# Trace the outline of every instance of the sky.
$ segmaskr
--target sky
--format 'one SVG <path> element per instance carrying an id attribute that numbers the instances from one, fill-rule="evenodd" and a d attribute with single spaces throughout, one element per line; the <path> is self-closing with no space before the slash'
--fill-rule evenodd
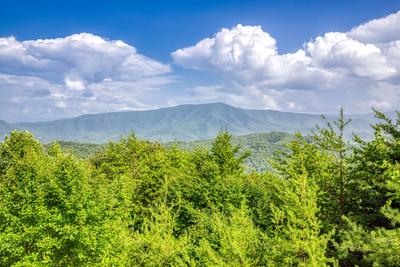
<path id="1" fill-rule="evenodd" d="M 222 102 L 238 107 L 254 109 L 270 109 L 293 112 L 316 113 L 337 113 L 341 105 L 349 113 L 354 114 L 371 112 L 371 106 L 383 111 L 400 110 L 400 0 L 274 1 L 220 1 L 216 0 L 150 1 L 4 1 L 0 2 L 0 121 L 38 121 L 65 118 L 91 113 L 152 109 L 177 105 Z"/>

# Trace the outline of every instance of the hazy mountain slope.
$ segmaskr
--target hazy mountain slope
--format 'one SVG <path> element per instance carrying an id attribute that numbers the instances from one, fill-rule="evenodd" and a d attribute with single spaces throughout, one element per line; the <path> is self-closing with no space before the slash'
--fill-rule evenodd
<path id="1" fill-rule="evenodd" d="M 4 121 L 0 120 L 0 138 L 1 140 L 3 136 L 7 134 L 14 128 L 11 124 Z"/>
<path id="2" fill-rule="evenodd" d="M 139 137 L 163 142 L 176 140 L 187 141 L 213 138 L 222 127 L 234 135 L 242 135 L 260 132 L 268 132 L 275 131 L 292 133 L 296 131 L 308 132 L 317 124 L 323 124 L 321 117 L 317 115 L 294 113 L 265 110 L 250 110 L 237 108 L 221 103 L 214 104 L 188 105 L 145 111 L 120 112 L 86 115 L 74 118 L 46 122 L 26 123 L 10 123 L 0 122 L 0 133 L 4 135 L 12 129 L 26 129 L 33 132 L 42 142 L 49 142 L 53 140 L 65 140 L 98 143 L 103 143 L 109 140 L 113 140 L 134 131 Z M 374 117 L 370 115 L 355 116 L 348 132 L 353 131 L 367 137 L 371 132 L 369 125 Z"/>

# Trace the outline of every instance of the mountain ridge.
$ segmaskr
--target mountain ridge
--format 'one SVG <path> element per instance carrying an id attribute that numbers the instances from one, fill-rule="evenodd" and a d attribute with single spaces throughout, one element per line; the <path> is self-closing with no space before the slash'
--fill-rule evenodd
<path id="1" fill-rule="evenodd" d="M 316 125 L 325 123 L 320 115 L 314 114 L 286 112 L 273 110 L 245 109 L 235 107 L 219 102 L 220 103 L 196 104 L 189 104 L 151 110 L 139 111 L 128 111 L 81 115 L 75 118 L 61 119 L 50 121 L 9 123 L 0 119 L 0 134 L 4 136 L 13 129 L 22 130 L 28 130 L 34 133 L 38 139 L 44 142 L 59 140 L 98 143 L 103 143 L 109 140 L 115 140 L 131 132 L 135 133 L 138 137 L 162 142 L 179 141 L 192 141 L 213 138 L 220 129 L 225 129 L 235 135 L 241 135 L 264 132 L 282 132 L 293 133 L 297 131 L 308 134 Z M 354 118 L 350 130 L 365 137 L 372 134 L 372 130 L 369 125 L 375 121 L 372 114 L 348 116 Z M 327 115 L 328 120 L 334 119 L 334 115 Z"/>

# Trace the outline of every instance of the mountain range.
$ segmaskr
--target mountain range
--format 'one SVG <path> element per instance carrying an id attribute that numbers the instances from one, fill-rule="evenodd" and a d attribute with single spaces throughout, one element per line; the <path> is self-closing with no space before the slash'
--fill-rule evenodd
<path id="1" fill-rule="evenodd" d="M 228 130 L 232 135 L 242 135 L 265 132 L 280 132 L 293 133 L 297 131 L 308 133 L 317 125 L 325 125 L 324 121 L 320 115 L 313 114 L 295 113 L 270 110 L 242 109 L 222 103 L 213 103 L 209 104 L 186 105 L 143 111 L 136 111 L 118 112 L 84 115 L 73 118 L 42 122 L 23 122 L 11 123 L 0 120 L 0 134 L 1 138 L 14 129 L 31 131 L 43 143 L 59 140 L 95 143 L 102 143 L 119 138 L 132 132 L 141 138 L 163 142 L 178 141 L 192 141 L 213 138 L 222 129 Z M 370 114 L 349 116 L 352 120 L 347 133 L 348 137 L 355 133 L 365 138 L 371 137 L 372 131 L 370 124 L 376 121 L 372 113 Z M 333 120 L 335 116 L 327 115 L 327 120 Z"/>

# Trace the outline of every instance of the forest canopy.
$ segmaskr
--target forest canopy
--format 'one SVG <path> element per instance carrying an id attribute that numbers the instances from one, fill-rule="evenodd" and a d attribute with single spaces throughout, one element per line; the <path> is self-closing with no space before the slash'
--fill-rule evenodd
<path id="1" fill-rule="evenodd" d="M 374 139 L 364 140 L 356 136 L 350 143 L 343 135 L 349 123 L 341 112 L 338 120 L 319 127 L 310 138 L 298 134 L 270 158 L 270 168 L 262 172 L 246 172 L 243 165 L 249 155 L 232 142 L 232 135 L 222 130 L 209 147 L 187 150 L 138 139 L 132 134 L 116 142 L 111 142 L 97 150 L 93 155 L 82 158 L 62 149 L 57 142 L 46 148 L 29 132 L 14 131 L 0 143 L 0 266 L 7 266 L 274 266 L 398 266 L 400 259 L 400 113 L 395 121 L 376 111 L 376 115 L 381 121 L 374 125 Z"/>

